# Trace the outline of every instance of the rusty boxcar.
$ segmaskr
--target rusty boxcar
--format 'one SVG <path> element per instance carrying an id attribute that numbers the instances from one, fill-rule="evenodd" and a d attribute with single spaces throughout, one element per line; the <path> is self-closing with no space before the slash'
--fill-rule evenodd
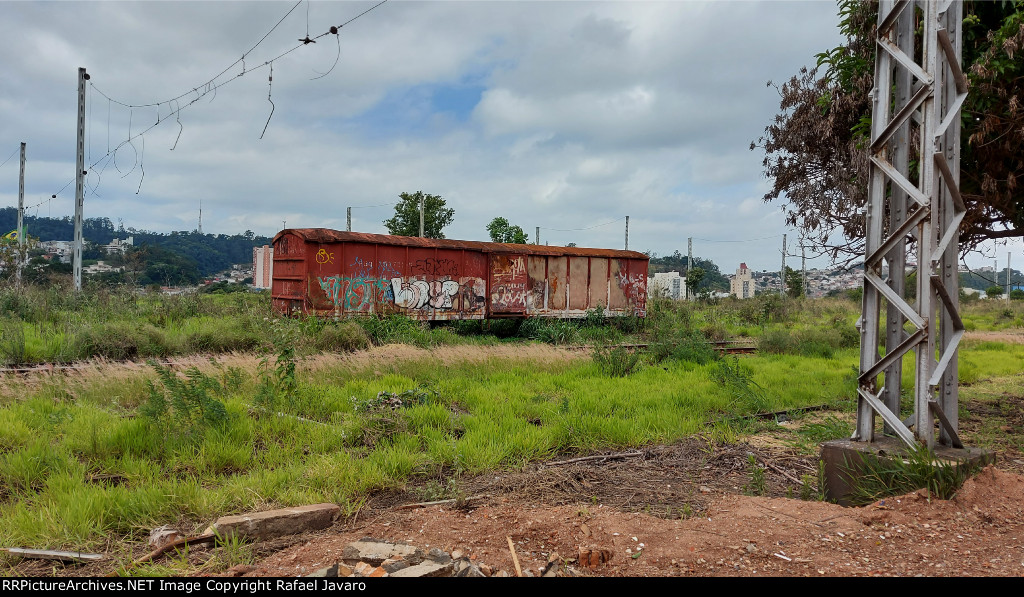
<path id="1" fill-rule="evenodd" d="M 600 307 L 606 315 L 646 315 L 648 255 L 632 251 L 479 242 L 346 232 L 327 229 L 286 229 L 278 233 L 273 240 L 272 300 L 274 309 L 281 314 L 303 314 L 335 318 L 397 314 L 428 321 L 514 317 L 576 318 L 585 316 L 588 310 Z"/>

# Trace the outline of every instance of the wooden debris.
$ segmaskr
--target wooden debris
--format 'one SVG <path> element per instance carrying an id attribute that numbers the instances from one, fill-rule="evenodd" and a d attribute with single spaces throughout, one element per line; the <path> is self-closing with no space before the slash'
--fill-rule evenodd
<path id="1" fill-rule="evenodd" d="M 560 461 L 550 462 L 545 463 L 546 466 L 557 466 L 579 462 L 598 460 L 612 460 L 637 457 L 643 456 L 645 452 L 639 451 L 635 452 L 630 452 L 614 454 L 589 456 Z"/>
<path id="2" fill-rule="evenodd" d="M 125 566 L 124 571 L 129 571 L 138 566 L 149 562 L 171 550 L 188 545 L 193 545 L 216 542 L 217 536 L 213 533 L 207 533 L 198 536 L 188 537 L 170 543 L 145 555 Z M 118 570 L 107 575 L 112 577 L 120 576 Z"/>
<path id="3" fill-rule="evenodd" d="M 522 577 L 523 575 L 521 567 L 514 547 L 514 544 L 510 536 L 507 536 L 507 540 L 515 569 L 518 577 Z"/>
<path id="4" fill-rule="evenodd" d="M 60 551 L 20 548 L 0 548 L 0 551 L 5 551 L 13 555 L 17 555 L 24 558 L 54 560 L 77 563 L 90 562 L 103 560 L 106 556 L 102 554 L 98 554 L 79 552 Z"/>
<path id="5" fill-rule="evenodd" d="M 461 501 L 464 502 L 468 502 L 488 497 L 486 494 L 464 498 L 457 498 L 434 501 L 427 502 L 413 503 L 398 506 L 393 509 L 400 510 L 427 507 L 438 505 L 453 504 L 457 504 Z"/>

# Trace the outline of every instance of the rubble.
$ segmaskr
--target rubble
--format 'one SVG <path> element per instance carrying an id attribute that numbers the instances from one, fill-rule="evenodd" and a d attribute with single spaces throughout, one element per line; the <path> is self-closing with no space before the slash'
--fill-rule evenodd
<path id="1" fill-rule="evenodd" d="M 311 573 L 307 577 L 405 578 L 448 577 L 508 578 L 513 574 L 477 560 L 477 554 L 470 554 L 465 548 L 457 548 L 450 552 L 434 547 L 426 551 L 416 546 L 368 537 L 348 544 L 343 550 L 340 561 Z M 556 552 L 549 555 L 547 566 L 536 575 L 529 571 L 524 572 L 525 576 L 555 577 L 560 576 L 581 576 L 580 572 L 568 565 L 577 560 L 563 560 Z M 607 549 L 580 550 L 581 557 L 586 554 L 586 563 L 580 560 L 582 566 L 596 566 L 608 561 L 611 554 Z"/>

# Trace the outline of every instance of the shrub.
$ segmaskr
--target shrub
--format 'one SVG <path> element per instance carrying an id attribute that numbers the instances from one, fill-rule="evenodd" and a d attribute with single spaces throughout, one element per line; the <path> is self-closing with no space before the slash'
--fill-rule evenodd
<path id="1" fill-rule="evenodd" d="M 613 377 L 623 377 L 629 374 L 635 370 L 639 364 L 640 353 L 635 351 L 630 351 L 623 347 L 619 347 L 609 348 L 601 347 L 594 350 L 593 354 L 593 358 L 602 372 Z"/>
<path id="2" fill-rule="evenodd" d="M 220 393 L 224 391 L 217 380 L 204 374 L 196 367 L 191 367 L 186 370 L 184 380 L 169 368 L 150 360 L 149 364 L 156 371 L 161 387 L 147 380 L 148 401 L 139 407 L 142 414 L 161 426 L 165 435 L 180 435 L 194 438 L 202 434 L 207 426 L 223 426 L 228 421 L 228 413 L 223 403 L 210 395 L 211 392 Z"/>
<path id="3" fill-rule="evenodd" d="M 322 351 L 353 351 L 367 348 L 370 344 L 370 339 L 363 328 L 352 322 L 343 322 L 341 323 L 331 323 L 327 325 L 314 336 L 313 343 L 316 349 Z"/>

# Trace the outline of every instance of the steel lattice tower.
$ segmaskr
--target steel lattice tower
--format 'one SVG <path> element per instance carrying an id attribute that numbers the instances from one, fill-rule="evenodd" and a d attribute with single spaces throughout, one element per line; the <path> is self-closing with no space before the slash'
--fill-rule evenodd
<path id="1" fill-rule="evenodd" d="M 960 64 L 962 40 L 962 3 L 950 0 L 895 1 L 880 0 L 872 116 L 870 177 L 866 221 L 864 292 L 860 324 L 861 350 L 856 431 L 852 440 L 874 442 L 876 415 L 882 418 L 886 432 L 899 436 L 908 446 L 935 446 L 935 420 L 939 421 L 938 443 L 959 448 L 958 419 L 957 349 L 965 330 L 958 312 L 958 276 L 959 226 L 966 209 L 959 193 L 960 110 L 968 89 Z M 902 358 L 914 350 L 914 411 L 904 418 L 900 411 Z M 912 245 L 916 259 L 916 298 L 908 298 L 904 282 L 907 247 Z M 915 25 L 922 27 L 921 48 L 914 48 Z M 915 171 L 911 172 L 911 147 L 918 146 Z M 881 305 L 887 303 L 884 334 L 882 328 Z M 888 266 L 888 279 L 883 279 L 883 263 Z"/>

